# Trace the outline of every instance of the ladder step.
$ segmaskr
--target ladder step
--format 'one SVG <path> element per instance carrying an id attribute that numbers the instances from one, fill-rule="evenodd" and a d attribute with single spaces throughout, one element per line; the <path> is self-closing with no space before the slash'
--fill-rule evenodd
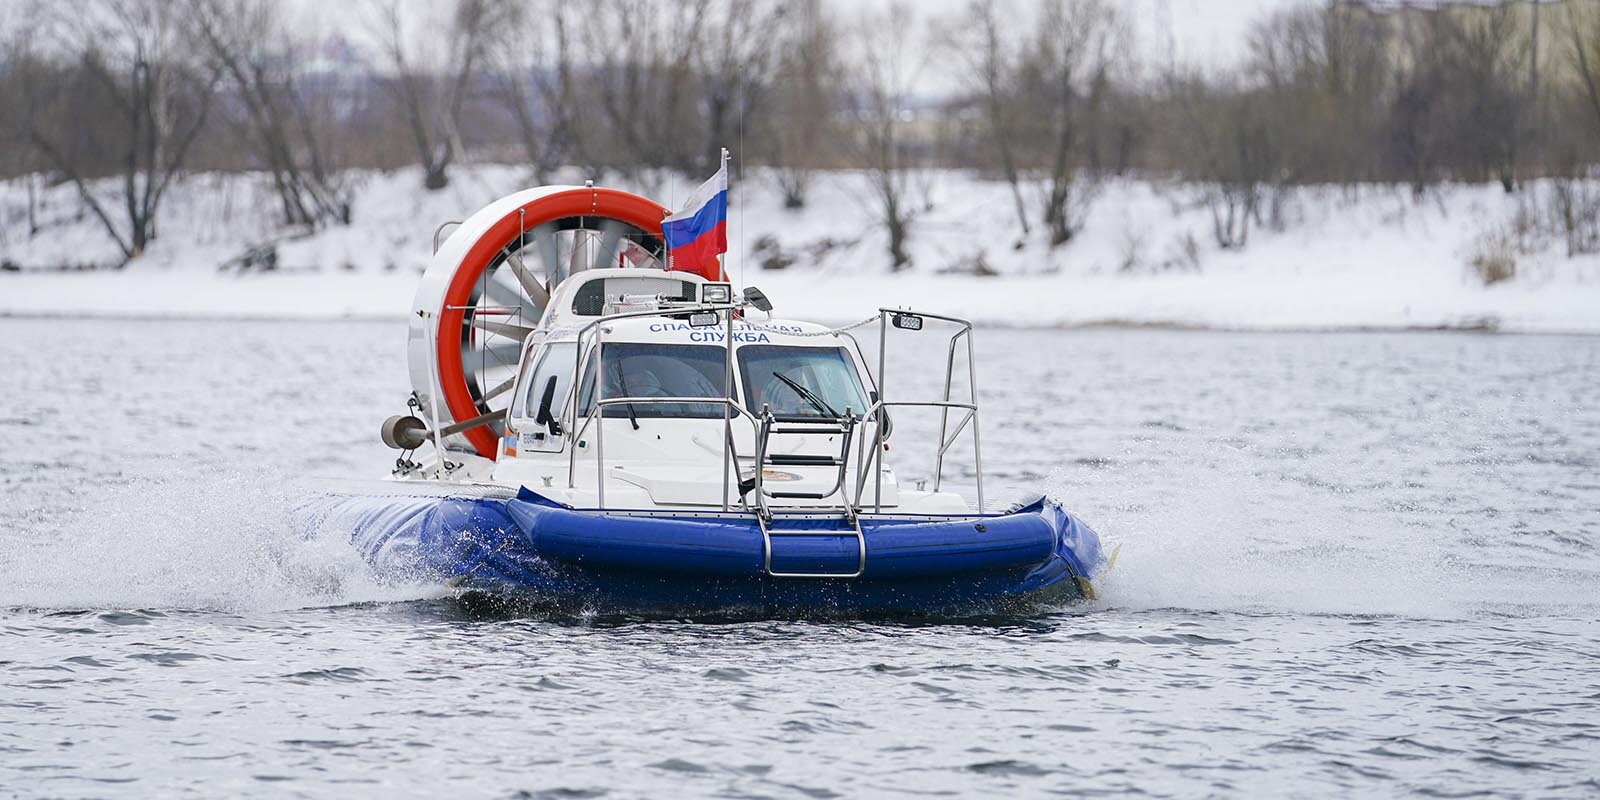
<path id="1" fill-rule="evenodd" d="M 808 492 L 780 491 L 764 490 L 765 496 L 772 499 L 801 499 L 816 500 L 825 499 L 837 493 L 835 491 L 823 492 Z"/>
<path id="2" fill-rule="evenodd" d="M 795 424 L 781 424 L 765 406 L 761 416 L 754 469 L 749 487 L 741 480 L 741 498 L 752 489 L 757 493 L 758 518 L 763 520 L 762 531 L 767 553 L 766 571 L 771 575 L 783 577 L 854 577 L 864 569 L 865 543 L 854 520 L 854 511 L 844 495 L 851 444 L 859 419 L 852 414 L 841 420 L 802 421 Z M 838 495 L 839 506 L 855 532 L 847 535 L 855 540 L 858 559 L 853 572 L 807 569 L 774 569 L 772 565 L 772 535 L 767 532 L 767 524 L 774 518 L 766 500 L 823 500 Z M 762 478 L 768 466 L 779 467 L 819 467 L 837 471 L 832 488 L 822 492 L 773 490 Z M 773 435 L 838 435 L 837 454 L 772 453 L 769 445 Z M 800 526 L 803 530 L 778 532 L 778 536 L 805 537 L 804 529 L 812 526 Z"/>
<path id="3" fill-rule="evenodd" d="M 777 466 L 824 466 L 835 467 L 840 466 L 844 463 L 834 456 L 824 455 L 790 454 L 767 454 L 767 463 Z"/>

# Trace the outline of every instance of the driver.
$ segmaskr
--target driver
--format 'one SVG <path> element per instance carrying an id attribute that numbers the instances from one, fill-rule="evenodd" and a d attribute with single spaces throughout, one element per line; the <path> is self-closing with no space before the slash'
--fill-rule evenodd
<path id="1" fill-rule="evenodd" d="M 691 365 L 670 359 L 652 356 L 639 356 L 621 359 L 608 369 L 605 390 L 607 397 L 717 397 L 720 393 L 709 380 Z M 655 407 L 657 413 L 670 415 L 685 413 L 686 404 L 683 409 L 677 406 Z"/>
<path id="2" fill-rule="evenodd" d="M 777 369 L 762 385 L 755 404 L 758 409 L 763 402 L 768 405 L 775 416 L 791 416 L 820 417 L 825 415 L 792 386 L 778 377 L 778 373 L 784 374 L 801 384 L 814 389 L 819 385 L 811 367 L 791 363 L 786 365 L 787 369 Z"/>

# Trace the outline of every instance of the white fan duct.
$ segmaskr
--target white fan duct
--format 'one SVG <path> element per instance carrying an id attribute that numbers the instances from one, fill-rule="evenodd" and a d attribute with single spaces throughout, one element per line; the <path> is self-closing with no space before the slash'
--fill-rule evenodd
<path id="1" fill-rule="evenodd" d="M 408 335 L 408 366 L 418 415 L 434 430 L 446 430 L 478 419 L 483 421 L 445 438 L 446 447 L 491 456 L 502 424 L 496 416 L 509 402 L 524 344 L 541 323 L 553 289 L 574 272 L 605 267 L 662 268 L 660 222 L 666 211 L 656 203 L 637 195 L 585 185 L 537 187 L 506 196 L 480 209 L 454 228 L 432 257 L 420 281 L 411 308 Z"/>

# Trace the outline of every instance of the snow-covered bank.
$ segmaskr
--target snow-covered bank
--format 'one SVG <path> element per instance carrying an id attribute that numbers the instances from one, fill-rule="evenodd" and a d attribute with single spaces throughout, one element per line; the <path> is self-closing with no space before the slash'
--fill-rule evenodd
<path id="1" fill-rule="evenodd" d="M 860 175 L 819 175 L 806 211 L 788 213 L 762 175 L 736 185 L 729 268 L 738 281 L 761 286 L 786 314 L 835 321 L 857 320 L 881 304 L 948 310 L 991 324 L 1050 326 L 1113 323 L 1256 329 L 1401 328 L 1465 327 L 1518 331 L 1600 331 L 1600 258 L 1570 258 L 1552 241 L 1518 254 L 1516 278 L 1487 287 L 1466 265 L 1489 230 L 1506 223 L 1520 202 L 1495 187 L 1449 185 L 1419 204 L 1406 192 L 1378 188 L 1300 189 L 1280 207 L 1281 229 L 1257 228 L 1245 249 L 1224 252 L 1211 243 L 1209 213 L 1191 188 L 1140 181 L 1108 184 L 1076 240 L 1052 250 L 1036 235 L 1019 243 L 1007 186 L 956 173 L 929 173 L 922 185 L 929 204 L 913 226 L 911 270 L 892 274 Z M 0 260 L 21 268 L 0 273 L 0 314 L 400 318 L 405 312 L 436 227 L 522 185 L 526 175 L 514 167 L 462 169 L 445 192 L 423 193 L 415 173 L 370 174 L 360 179 L 352 226 L 289 240 L 270 223 L 272 199 L 258 178 L 198 175 L 173 190 L 157 240 L 145 256 L 121 270 L 61 271 L 62 266 L 114 263 L 116 253 L 91 216 L 81 214 L 68 186 L 44 191 L 35 213 L 41 229 L 29 237 L 22 182 L 0 184 Z M 273 272 L 217 268 L 255 245 L 279 239 Z M 673 206 L 690 188 L 680 180 L 633 188 Z"/>

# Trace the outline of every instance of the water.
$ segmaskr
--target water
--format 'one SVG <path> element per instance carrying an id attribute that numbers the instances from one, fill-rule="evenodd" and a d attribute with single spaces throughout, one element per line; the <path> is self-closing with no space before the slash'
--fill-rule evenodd
<path id="1" fill-rule="evenodd" d="M 1162 796 L 1225 794 L 1600 795 L 1600 339 L 1429 334 L 1263 335 L 1149 331 L 987 331 L 979 341 L 986 414 L 982 431 L 992 494 L 1042 485 L 1086 517 L 1122 552 L 1098 602 L 1014 618 L 900 621 L 648 620 L 506 612 L 370 573 L 333 532 L 307 537 L 290 522 L 300 474 L 375 475 L 392 459 L 374 434 L 405 392 L 401 331 L 388 324 L 0 321 L 0 787 L 17 796 L 442 795 L 510 797 L 1008 795 L 1133 792 Z M 897 442 L 931 425 L 905 414 Z"/>

